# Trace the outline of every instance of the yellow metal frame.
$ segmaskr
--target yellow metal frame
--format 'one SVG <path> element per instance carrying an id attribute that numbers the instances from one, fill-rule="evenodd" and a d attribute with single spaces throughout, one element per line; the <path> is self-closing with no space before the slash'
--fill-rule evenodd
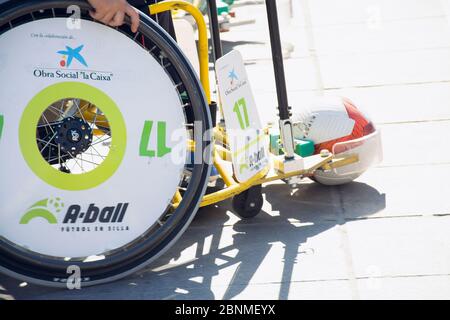
<path id="1" fill-rule="evenodd" d="M 208 39 L 206 23 L 200 10 L 192 4 L 186 1 L 172 0 L 168 0 L 149 6 L 150 14 L 154 15 L 163 12 L 177 9 L 185 11 L 191 14 L 195 20 L 198 26 L 199 42 L 198 48 L 200 68 L 200 79 L 205 92 L 208 104 L 211 104 L 211 95 L 209 75 L 209 60 Z"/>
<path id="2" fill-rule="evenodd" d="M 282 179 L 286 179 L 297 176 L 310 176 L 318 169 L 330 170 L 350 164 L 359 161 L 356 155 L 343 158 L 335 158 L 332 154 L 324 156 L 318 155 L 306 158 L 306 169 L 285 174 L 275 173 L 269 176 L 270 166 L 267 167 L 250 179 L 244 182 L 238 182 L 228 173 L 223 164 L 224 161 L 232 162 L 232 155 L 230 151 L 227 147 L 228 143 L 228 139 L 224 128 L 216 127 L 214 130 L 214 140 L 224 145 L 215 144 L 213 154 L 213 162 L 226 186 L 227 187 L 217 192 L 205 195 L 201 203 L 201 207 L 217 203 L 239 194 L 254 186 Z M 198 26 L 199 42 L 199 48 L 200 78 L 208 103 L 211 104 L 211 92 L 209 76 L 209 63 L 208 40 L 206 23 L 200 10 L 194 5 L 186 1 L 172 0 L 168 0 L 149 6 L 151 15 L 171 10 L 182 10 L 191 14 L 195 20 Z M 182 200 L 181 193 L 177 191 L 173 199 L 173 208 L 178 207 Z M 188 147 L 191 151 L 195 150 L 195 145 L 193 141 L 188 141 Z"/>

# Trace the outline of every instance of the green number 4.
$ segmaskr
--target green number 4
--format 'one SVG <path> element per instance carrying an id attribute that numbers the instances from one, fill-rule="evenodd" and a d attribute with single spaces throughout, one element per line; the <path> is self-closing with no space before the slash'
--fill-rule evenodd
<path id="1" fill-rule="evenodd" d="M 233 110 L 237 115 L 240 125 L 241 129 L 244 130 L 250 126 L 246 101 L 244 98 L 242 98 L 236 102 Z"/>
<path id="2" fill-rule="evenodd" d="M 149 149 L 149 144 L 154 122 L 152 121 L 145 121 L 140 144 L 140 156 L 145 157 L 154 158 L 156 155 L 159 159 L 163 157 L 171 152 L 171 149 L 166 146 L 167 127 L 166 122 L 157 122 L 157 150 Z"/>
<path id="3" fill-rule="evenodd" d="M 0 115 L 0 138 L 1 140 L 3 130 L 4 122 L 4 116 L 2 115 Z"/>

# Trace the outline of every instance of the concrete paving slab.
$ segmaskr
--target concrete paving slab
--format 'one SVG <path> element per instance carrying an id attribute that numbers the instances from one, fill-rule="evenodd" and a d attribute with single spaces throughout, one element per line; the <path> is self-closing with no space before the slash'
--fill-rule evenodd
<path id="1" fill-rule="evenodd" d="M 375 4 L 370 1 L 360 1 L 356 4 L 350 0 L 337 3 L 327 0 L 323 1 L 307 1 L 312 13 L 318 7 L 317 17 L 326 21 L 324 25 L 318 22 L 313 13 L 314 42 L 316 46 L 315 50 L 326 53 L 338 54 L 343 52 L 364 51 L 365 46 L 379 51 L 383 48 L 389 51 L 425 48 L 440 48 L 449 46 L 448 34 L 450 29 L 444 7 L 442 0 L 425 1 L 421 0 L 412 4 L 408 2 L 408 10 L 404 10 L 403 5 L 406 0 L 393 2 L 389 1 L 382 1 Z M 250 16 L 257 21 L 249 25 L 234 27 L 231 32 L 222 34 L 224 40 L 229 41 L 258 40 L 268 42 L 267 27 L 267 19 L 264 6 L 258 5 L 235 8 L 237 15 L 243 17 Z M 307 48 L 304 11 L 301 4 L 306 1 L 299 1 L 294 3 L 294 19 L 292 17 L 288 6 L 279 1 L 280 26 L 283 40 L 297 44 L 302 57 L 311 48 Z M 370 8 L 379 8 L 383 13 L 379 17 L 382 24 L 378 26 L 370 23 L 373 19 Z M 351 22 L 351 16 L 358 17 L 355 21 Z M 341 19 L 346 22 L 339 23 Z M 346 10 L 351 6 L 352 10 Z"/>
<path id="2" fill-rule="evenodd" d="M 326 96 L 330 95 L 335 96 L 342 96 L 350 98 L 357 106 L 365 111 L 376 124 L 385 123 L 419 122 L 448 119 L 450 119 L 450 82 L 446 83 L 438 83 L 414 85 L 399 85 L 364 88 L 344 88 L 336 90 L 326 90 L 323 94 Z M 262 119 L 264 123 L 275 122 L 277 118 L 276 113 L 277 100 L 275 92 L 267 92 L 258 90 L 254 90 L 255 99 Z M 293 108 L 293 112 L 298 112 L 303 108 L 312 105 L 312 102 L 320 98 L 319 92 L 314 90 L 308 91 L 290 91 L 288 95 L 289 101 Z"/>
<path id="3" fill-rule="evenodd" d="M 237 6 L 233 7 L 233 11 L 234 11 L 238 21 L 241 19 L 251 19 L 255 20 L 255 23 L 247 24 L 239 26 L 233 27 L 230 32 L 251 31 L 262 31 L 267 34 L 268 23 L 267 20 L 266 7 L 264 3 L 250 4 L 243 6 Z M 280 32 L 284 32 L 286 27 L 287 27 L 291 24 L 292 16 L 290 0 L 277 0 L 277 4 L 280 28 Z"/>
<path id="4" fill-rule="evenodd" d="M 384 157 L 383 164 L 385 166 L 412 165 L 419 164 L 441 164 L 450 162 L 450 142 L 448 135 L 450 128 L 450 122 L 446 120 L 444 121 L 437 121 L 418 123 L 410 123 L 383 125 L 379 126 L 382 133 Z"/>
<path id="5" fill-rule="evenodd" d="M 351 287 L 348 280 L 338 280 L 330 281 L 315 281 L 295 282 L 289 283 L 288 294 L 288 299 L 295 300 L 316 300 L 352 299 Z M 246 287 L 235 297 L 232 299 L 257 300 L 264 300 L 268 297 L 271 297 L 276 300 L 280 298 L 279 294 L 282 289 L 280 284 L 264 284 L 260 285 L 251 285 Z"/>
<path id="6" fill-rule="evenodd" d="M 433 17 L 416 20 L 399 20 L 383 22 L 376 26 L 365 23 L 314 27 L 312 31 L 314 37 L 317 54 L 322 55 L 386 52 L 415 50 L 426 49 L 450 48 L 450 28 L 447 28 L 448 24 L 446 17 Z"/>
<path id="7" fill-rule="evenodd" d="M 285 65 L 286 83 L 289 91 L 294 90 L 315 90 L 317 87 L 317 76 L 313 60 L 304 58 L 306 59 L 291 59 L 285 60 Z M 256 63 L 249 62 L 246 66 L 247 71 L 251 85 L 251 86 L 255 92 L 272 92 L 276 90 L 275 83 L 273 65 L 272 61 L 261 61 L 256 64 Z"/>
<path id="8" fill-rule="evenodd" d="M 434 276 L 395 277 L 378 278 L 364 279 L 358 280 L 358 290 L 361 299 L 380 300 L 444 300 L 448 300 L 450 297 L 450 288 L 448 284 L 450 281 L 450 276 L 446 275 L 438 275 Z"/>
<path id="9" fill-rule="evenodd" d="M 399 85 L 364 88 L 344 88 L 337 90 L 327 90 L 326 94 L 347 96 L 358 105 L 369 113 L 374 122 L 379 123 L 405 122 L 408 121 L 424 121 L 450 119 L 450 82 L 438 83 L 411 85 Z M 297 94 L 292 92 L 290 95 L 296 101 L 305 101 L 306 93 L 299 93 L 297 99 Z"/>
<path id="10" fill-rule="evenodd" d="M 304 223 L 291 217 L 283 223 L 270 224 L 270 233 L 268 229 L 269 224 L 259 225 L 248 225 L 244 222 L 239 222 L 230 229 L 213 229 L 205 230 L 192 227 L 173 249 L 152 267 L 153 273 L 169 262 L 171 267 L 156 272 L 164 275 L 158 282 L 157 286 L 163 286 L 173 282 L 180 284 L 185 283 L 192 278 L 199 278 L 199 281 L 210 283 L 214 285 L 234 285 L 276 283 L 287 283 L 294 281 L 347 278 L 347 265 L 340 249 L 341 235 L 335 223 Z M 186 249 L 193 246 L 193 250 Z M 174 259 L 174 253 L 178 253 Z"/>
<path id="11" fill-rule="evenodd" d="M 443 200 L 449 195 L 450 187 L 446 182 L 450 177 L 450 164 L 441 166 L 424 166 L 410 167 L 378 168 L 370 170 L 363 175 L 354 183 L 343 186 L 337 187 L 342 198 L 342 206 L 346 219 L 378 218 L 385 217 L 442 215 L 450 214 L 450 203 Z"/>
<path id="12" fill-rule="evenodd" d="M 356 293 L 349 279 L 335 280 L 290 282 L 288 290 L 288 299 L 295 300 L 342 300 L 353 299 L 356 294 L 359 299 L 392 300 L 401 299 L 424 300 L 447 300 L 450 296 L 448 283 L 450 276 L 446 275 L 431 276 L 377 277 L 373 276 L 368 278 L 357 279 L 357 288 Z M 119 296 L 127 297 L 127 299 L 174 300 L 223 299 L 227 292 L 239 292 L 230 300 L 257 300 L 280 299 L 281 283 L 226 286 L 214 286 L 208 291 L 205 286 L 198 285 L 185 288 L 158 288 L 158 290 L 149 290 L 150 283 L 126 281 L 116 283 L 116 287 L 108 289 L 104 288 L 100 294 L 89 289 L 84 289 L 80 291 L 59 291 L 37 295 L 35 299 L 42 300 L 60 299 L 69 300 L 86 299 L 90 300 L 109 299 L 115 300 Z"/>
<path id="13" fill-rule="evenodd" d="M 352 290 L 348 280 L 316 281 L 294 282 L 288 284 L 287 290 L 283 288 L 283 284 L 278 283 L 223 286 L 213 286 L 210 290 L 205 286 L 200 284 L 195 286 L 180 288 L 158 288 L 158 290 L 148 290 L 149 284 L 145 282 L 121 282 L 119 286 L 109 289 L 104 288 L 101 293 L 91 291 L 89 288 L 78 291 L 61 291 L 57 293 L 50 293 L 42 295 L 36 297 L 37 300 L 50 300 L 54 299 L 75 300 L 97 300 L 108 299 L 117 300 L 117 296 L 123 296 L 127 299 L 140 300 L 207 300 L 212 299 L 223 300 L 230 296 L 229 300 L 272 300 L 287 299 L 280 295 L 283 291 L 287 291 L 288 299 L 295 300 L 307 300 L 322 299 L 326 300 L 343 299 L 352 299 Z M 230 292 L 234 292 L 237 294 L 231 297 Z"/>
<path id="14" fill-rule="evenodd" d="M 393 219 L 376 219 L 347 222 L 345 226 L 348 234 L 349 248 L 351 252 L 354 270 L 356 277 L 393 276 L 407 276 L 450 275 L 450 235 L 448 231 L 450 227 L 450 216 L 443 217 L 426 217 Z"/>
<path id="15" fill-rule="evenodd" d="M 240 51 L 245 61 L 270 60 L 272 57 L 270 42 L 268 35 L 268 29 L 256 32 L 252 31 L 236 30 L 236 32 L 230 33 L 225 33 L 222 37 L 222 42 L 224 53 L 228 52 L 233 49 Z M 282 39 L 282 47 L 285 58 L 304 58 L 309 57 L 309 49 L 307 45 L 307 39 L 306 30 L 303 28 L 288 27 L 284 29 Z"/>
<path id="16" fill-rule="evenodd" d="M 310 1 L 306 0 L 310 7 L 312 19 L 314 25 L 351 24 L 365 22 L 370 23 L 379 20 L 384 21 L 406 19 L 410 19 L 440 16 L 444 14 L 441 0 L 418 0 L 414 1 L 404 0 L 395 0 L 397 1 L 383 0 L 376 1 L 368 0 L 357 1 L 349 0 L 336 1 L 330 0 L 316 0 Z"/>
<path id="17" fill-rule="evenodd" d="M 332 188 L 327 188 L 313 182 L 306 178 L 297 188 L 293 189 L 283 182 L 276 182 L 264 185 L 262 190 L 265 201 L 261 213 L 253 219 L 246 221 L 246 226 L 259 225 L 268 223 L 273 224 L 282 224 L 286 223 L 287 219 L 296 219 L 302 222 L 333 222 L 339 220 L 340 208 L 340 201 L 338 191 Z M 231 226 L 242 220 L 232 211 L 231 200 L 226 200 L 224 202 L 203 208 L 198 213 L 192 224 L 193 227 Z"/>
<path id="18" fill-rule="evenodd" d="M 442 49 L 436 49 L 402 52 L 344 55 L 323 56 L 319 57 L 320 68 L 322 72 L 324 87 L 328 89 L 355 86 L 376 86 L 390 84 L 409 84 L 433 82 L 441 82 L 450 80 L 450 60 L 446 58 L 450 56 L 450 49 L 444 48 Z"/>
<path id="19" fill-rule="evenodd" d="M 346 278 L 347 274 L 345 259 L 341 258 L 342 253 L 339 249 L 340 233 L 330 224 L 303 224 L 291 220 L 282 225 L 274 223 L 269 233 L 266 226 L 247 225 L 238 223 L 231 228 L 205 228 L 191 227 L 174 247 L 151 267 L 129 278 L 115 283 L 72 291 L 47 289 L 40 288 L 37 295 L 35 286 L 20 288 L 15 281 L 10 281 L 9 289 L 17 297 L 47 299 L 59 298 L 70 299 L 110 299 L 116 297 L 131 299 L 171 299 L 175 298 L 198 299 L 209 299 L 213 298 L 226 299 L 244 298 L 241 294 L 252 294 L 259 285 L 268 290 L 260 292 L 261 299 L 286 299 L 290 297 L 290 283 L 307 280 Z M 277 290 L 273 291 L 273 285 L 278 286 Z M 191 251 L 188 247 L 195 247 Z"/>

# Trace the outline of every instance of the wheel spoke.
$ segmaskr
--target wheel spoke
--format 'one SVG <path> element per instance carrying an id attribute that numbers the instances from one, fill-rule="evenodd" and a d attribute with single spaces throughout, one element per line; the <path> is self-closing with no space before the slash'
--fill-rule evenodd
<path id="1" fill-rule="evenodd" d="M 101 163 L 93 162 L 92 160 L 92 162 L 88 160 L 84 159 L 82 159 L 82 161 L 92 164 L 96 166 L 99 166 L 100 164 Z"/>
<path id="2" fill-rule="evenodd" d="M 54 134 L 50 140 L 48 141 L 40 140 L 42 139 L 36 139 L 39 140 L 41 141 L 39 142 L 46 143 L 44 147 L 40 150 L 42 154 L 43 150 L 45 150 L 48 145 L 51 145 L 57 147 L 57 145 L 51 144 L 51 142 L 50 141 L 52 141 L 56 135 L 56 133 L 54 133 Z"/>
<path id="3" fill-rule="evenodd" d="M 107 139 L 100 140 L 100 137 L 99 140 L 101 141 L 98 141 L 92 144 L 91 147 L 100 144 L 98 143 L 102 143 L 112 138 L 110 137 L 105 138 Z"/>
<path id="4" fill-rule="evenodd" d="M 62 123 L 62 121 L 57 121 L 59 122 L 55 122 L 51 124 L 38 125 L 37 128 L 50 127 L 53 125 L 57 125 Z"/>
<path id="5" fill-rule="evenodd" d="M 100 155 L 96 154 L 95 154 L 91 152 L 85 151 L 87 152 L 84 152 L 85 155 L 89 155 L 93 157 L 91 158 L 98 157 L 102 158 L 103 161 L 104 159 L 106 158 Z M 90 150 L 92 149 L 87 149 Z M 94 161 L 93 159 L 92 161 Z"/>
<path id="6" fill-rule="evenodd" d="M 46 109 L 48 110 L 60 118 L 63 114 L 63 112 L 61 112 L 61 110 L 51 105 Z"/>
<path id="7" fill-rule="evenodd" d="M 98 110 L 96 110 L 96 111 L 93 122 L 91 126 L 91 129 L 94 129 L 94 126 L 96 126 L 96 123 L 98 115 Z"/>
<path id="8" fill-rule="evenodd" d="M 82 166 L 80 166 L 80 165 L 77 160 L 77 159 L 73 157 L 70 153 L 71 152 L 67 153 L 75 162 L 82 171 L 84 174 L 84 170 Z M 71 172 L 73 169 L 72 167 L 72 169 Z"/>
<path id="9" fill-rule="evenodd" d="M 96 152 L 98 156 L 102 158 L 103 160 L 107 157 L 102 156 L 92 144 L 91 146 L 90 150 L 91 149 Z"/>
<path id="10" fill-rule="evenodd" d="M 61 148 L 59 144 L 58 145 L 58 167 L 61 168 Z"/>
<path id="11" fill-rule="evenodd" d="M 44 120 L 49 126 L 50 129 L 53 134 L 55 134 L 55 132 L 50 124 L 50 123 L 44 113 L 43 112 L 42 116 Z"/>
<path id="12" fill-rule="evenodd" d="M 76 107 L 77 108 L 80 115 L 83 121 L 86 122 L 86 121 L 81 110 L 79 106 L 79 100 L 73 100 L 74 103 Z"/>

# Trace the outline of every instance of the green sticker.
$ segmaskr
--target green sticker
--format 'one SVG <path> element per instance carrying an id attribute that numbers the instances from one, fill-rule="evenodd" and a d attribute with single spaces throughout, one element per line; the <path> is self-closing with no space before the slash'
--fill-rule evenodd
<path id="1" fill-rule="evenodd" d="M 145 121 L 140 144 L 140 156 L 143 157 L 147 157 L 151 158 L 155 157 L 155 153 L 156 154 L 154 150 L 149 149 L 149 143 L 153 126 L 153 121 Z"/>
<path id="2" fill-rule="evenodd" d="M 21 119 L 19 129 L 19 141 L 22 154 L 29 167 L 37 176 L 50 185 L 63 190 L 77 191 L 90 189 L 98 186 L 108 180 L 116 171 L 119 167 L 125 154 L 127 136 L 125 123 L 122 115 L 119 109 L 112 99 L 108 97 L 105 93 L 87 84 L 76 82 L 66 82 L 53 85 L 43 90 L 32 99 L 26 108 Z M 36 142 L 36 127 L 41 116 L 47 107 L 55 102 L 67 98 L 71 98 L 85 100 L 97 106 L 105 115 L 109 121 L 112 134 L 111 148 L 109 154 L 104 160 L 96 169 L 86 173 L 76 175 L 64 173 L 54 168 L 47 163 L 41 155 Z"/>
<path id="3" fill-rule="evenodd" d="M 233 110 L 237 115 L 240 125 L 241 129 L 244 130 L 250 126 L 246 101 L 244 98 L 242 98 L 236 102 Z"/>
<path id="4" fill-rule="evenodd" d="M 145 157 L 154 158 L 156 155 L 159 159 L 170 153 L 173 150 L 167 146 L 167 122 L 157 122 L 157 151 L 150 149 L 149 145 L 153 127 L 153 121 L 145 121 L 143 131 L 141 137 L 140 147 L 139 154 L 140 156 Z"/>
<path id="5" fill-rule="evenodd" d="M 157 155 L 159 158 L 163 157 L 171 152 L 171 148 L 166 147 L 167 130 L 167 126 L 166 122 L 158 122 L 158 138 L 157 142 L 158 146 Z"/>
<path id="6" fill-rule="evenodd" d="M 0 115 L 0 140 L 2 137 L 3 130 L 4 124 L 4 116 L 2 115 Z"/>

